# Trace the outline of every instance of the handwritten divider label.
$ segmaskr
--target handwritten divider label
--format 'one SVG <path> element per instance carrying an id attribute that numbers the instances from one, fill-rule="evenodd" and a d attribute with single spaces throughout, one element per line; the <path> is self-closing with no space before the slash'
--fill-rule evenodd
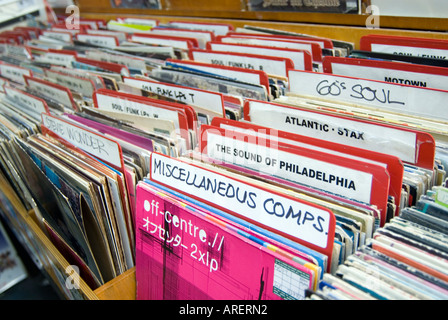
<path id="1" fill-rule="evenodd" d="M 229 25 L 221 24 L 213 24 L 188 22 L 178 21 L 171 21 L 170 24 L 179 28 L 195 30 L 211 31 L 216 35 L 226 35 L 227 33 L 233 29 L 234 28 Z"/>
<path id="2" fill-rule="evenodd" d="M 95 89 L 93 82 L 89 79 L 86 79 L 75 76 L 68 75 L 61 73 L 57 71 L 49 70 L 44 70 L 46 75 L 52 82 L 57 83 L 66 87 L 75 92 L 79 92 L 85 97 L 91 98 Z"/>
<path id="3" fill-rule="evenodd" d="M 239 38 L 238 36 L 230 36 L 226 37 L 222 37 L 220 40 L 225 43 L 231 43 L 250 44 L 264 46 L 271 46 L 275 47 L 295 49 L 308 51 L 315 57 L 312 43 L 316 43 L 314 42 L 287 41 L 281 40 L 277 41 L 273 39 L 266 39 L 254 37 L 255 38 L 243 37 Z M 314 61 L 321 61 L 321 51 L 324 44 L 316 46 L 315 48 L 320 50 L 320 59 Z"/>
<path id="4" fill-rule="evenodd" d="M 356 170 L 315 159 L 305 156 L 295 154 L 260 144 L 252 143 L 214 133 L 213 130 L 207 130 L 207 156 L 213 159 L 219 160 L 246 167 L 267 174 L 271 174 L 277 177 L 330 192 L 337 195 L 366 203 L 370 203 L 372 190 L 372 174 Z"/>
<path id="5" fill-rule="evenodd" d="M 65 88 L 63 90 L 57 87 L 50 82 L 35 78 L 25 77 L 27 86 L 37 91 L 42 93 L 43 95 L 56 101 L 71 109 L 76 108 L 76 104 L 72 99 L 69 89 Z"/>
<path id="6" fill-rule="evenodd" d="M 3 63 L 0 63 L 0 75 L 3 77 L 20 84 L 25 84 L 25 82 L 24 75 L 28 76 L 32 76 L 32 72 L 30 70 L 16 66 Z"/>
<path id="7" fill-rule="evenodd" d="M 117 47 L 118 43 L 117 38 L 114 36 L 99 35 L 81 34 L 77 34 L 76 36 L 77 40 L 102 47 L 113 48 Z"/>
<path id="8" fill-rule="evenodd" d="M 152 106 L 149 104 L 141 103 L 134 101 L 128 100 L 124 98 L 114 97 L 99 93 L 100 92 L 95 92 L 95 97 L 96 101 L 95 106 L 100 110 L 116 112 L 125 113 L 132 115 L 144 116 L 156 119 L 162 119 L 169 120 L 173 122 L 175 127 L 176 133 L 180 134 L 179 117 L 177 111 L 169 110 Z"/>
<path id="9" fill-rule="evenodd" d="M 273 75 L 277 75 L 287 77 L 287 70 L 289 67 L 285 60 L 280 60 L 264 59 L 260 57 L 255 57 L 247 56 L 240 54 L 225 54 L 218 52 L 212 52 L 200 51 L 192 50 L 192 56 L 194 61 L 204 62 L 219 65 L 243 68 L 248 69 L 260 70 L 264 71 L 268 74 Z"/>
<path id="10" fill-rule="evenodd" d="M 188 61 L 176 60 L 174 61 L 167 61 L 167 64 L 173 63 L 174 65 L 178 65 L 200 70 L 211 73 L 215 73 L 225 77 L 236 79 L 245 82 L 259 85 L 263 85 L 268 87 L 269 81 L 266 74 L 264 78 L 258 71 L 243 71 L 236 69 L 220 69 L 220 67 L 215 67 L 215 65 L 203 65 L 197 64 L 193 61 Z"/>
<path id="11" fill-rule="evenodd" d="M 371 43 L 371 51 L 398 55 L 413 56 L 427 58 L 447 60 L 448 58 L 448 50 L 444 49 L 428 48 L 408 46 L 392 45 L 376 43 Z"/>
<path id="12" fill-rule="evenodd" d="M 173 85 L 145 80 L 124 77 L 124 83 L 140 88 L 143 90 L 171 98 L 181 102 L 200 107 L 204 109 L 220 115 L 225 116 L 223 96 L 219 93 L 200 90 L 192 88 Z"/>
<path id="13" fill-rule="evenodd" d="M 46 52 L 40 56 L 36 57 L 35 60 L 40 62 L 53 64 L 54 65 L 61 65 L 66 67 L 70 67 L 72 66 L 72 62 L 75 61 L 75 56 L 73 55 L 56 53 L 52 52 Z"/>
<path id="14" fill-rule="evenodd" d="M 27 106 L 30 109 L 40 114 L 43 113 L 49 113 L 49 110 L 47 105 L 45 101 L 37 97 L 33 97 L 33 96 L 15 88 L 10 87 L 5 85 L 4 89 L 7 96 L 16 101 L 17 101 L 23 105 Z"/>
<path id="15" fill-rule="evenodd" d="M 400 70 L 377 67 L 331 62 L 332 73 L 338 75 L 353 77 L 358 77 L 361 75 L 365 78 L 372 80 L 382 81 L 426 88 L 430 88 L 444 90 L 448 90 L 448 75 L 443 75 Z"/>
<path id="16" fill-rule="evenodd" d="M 144 36 L 132 35 L 131 37 L 131 41 L 140 43 L 156 45 L 170 46 L 181 49 L 187 49 L 185 50 L 191 49 L 191 44 L 189 41 L 185 40 L 181 40 L 167 39 L 159 38 L 148 36 Z"/>
<path id="17" fill-rule="evenodd" d="M 299 70 L 309 70 L 305 61 L 305 54 L 302 50 L 304 49 L 296 50 L 282 50 L 282 48 L 278 48 L 273 46 L 268 48 L 264 47 L 250 46 L 246 46 L 240 43 L 235 44 L 229 43 L 225 43 L 211 42 L 208 44 L 213 51 L 234 52 L 245 53 L 263 55 L 269 56 L 280 57 L 278 56 L 289 58 L 293 61 L 295 68 Z"/>
<path id="18" fill-rule="evenodd" d="M 176 159 L 153 153 L 151 161 L 151 180 L 176 189 L 185 194 L 214 204 L 220 207 L 263 225 L 277 230 L 294 238 L 299 239 L 320 248 L 327 249 L 332 245 L 334 232 L 334 216 L 332 212 L 323 208 L 306 203 L 299 200 L 273 193 L 259 187 L 245 183 L 241 181 Z"/>
<path id="19" fill-rule="evenodd" d="M 126 67 L 131 68 L 146 70 L 146 64 L 144 60 L 139 58 L 136 58 L 132 56 L 122 56 L 114 54 L 110 54 L 105 52 L 99 51 L 94 51 L 90 50 L 85 53 L 86 58 L 96 60 L 108 62 L 125 65 Z"/>
<path id="20" fill-rule="evenodd" d="M 391 83 L 333 75 L 318 73 L 314 73 L 297 70 L 289 70 L 289 76 L 290 92 L 294 94 L 312 96 L 322 98 L 338 100 L 382 109 L 400 113 L 428 118 L 434 118 L 448 120 L 448 112 L 445 107 L 448 96 L 448 91 L 436 90 L 432 89 L 408 86 Z M 426 103 L 431 100 L 430 104 Z"/>
<path id="21" fill-rule="evenodd" d="M 66 121 L 47 114 L 42 114 L 42 125 L 55 134 L 69 142 L 75 146 L 85 151 L 107 163 L 109 163 L 118 168 L 123 168 L 123 165 L 121 153 L 121 149 L 117 142 L 113 141 L 86 129 L 77 126 Z"/>
<path id="22" fill-rule="evenodd" d="M 416 161 L 416 135 L 414 132 L 396 129 L 390 127 L 380 126 L 374 124 L 333 116 L 295 108 L 290 108 L 286 106 L 254 101 L 250 101 L 245 108 L 249 107 L 249 112 L 250 122 L 263 126 L 270 127 L 274 129 L 286 131 L 342 144 L 384 153 L 384 149 L 390 154 L 398 157 L 403 161 L 414 164 Z"/>
<path id="23" fill-rule="evenodd" d="M 73 41 L 71 33 L 64 31 L 66 32 L 52 31 L 43 31 L 42 35 L 48 37 L 58 40 L 71 43 Z"/>

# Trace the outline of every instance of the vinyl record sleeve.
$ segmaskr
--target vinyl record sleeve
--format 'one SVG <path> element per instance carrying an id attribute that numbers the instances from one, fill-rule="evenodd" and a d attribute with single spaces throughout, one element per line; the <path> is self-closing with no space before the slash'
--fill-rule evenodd
<path id="1" fill-rule="evenodd" d="M 138 187 L 137 244 L 137 298 L 142 299 L 171 300 L 169 299 L 194 300 L 223 299 L 227 300 L 262 299 L 303 299 L 306 288 L 312 287 L 312 276 L 310 271 L 297 264 L 242 237 L 233 231 L 211 220 L 207 220 L 202 216 L 186 207 L 167 201 L 141 182 Z M 162 278 L 161 273 L 169 276 Z M 293 285 L 292 278 L 297 281 Z M 185 229 L 188 223 L 190 229 Z"/>

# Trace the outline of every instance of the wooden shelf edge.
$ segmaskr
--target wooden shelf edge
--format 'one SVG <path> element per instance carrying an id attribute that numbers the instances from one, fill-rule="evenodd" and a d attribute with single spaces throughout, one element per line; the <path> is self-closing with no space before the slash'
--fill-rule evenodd
<path id="1" fill-rule="evenodd" d="M 94 294 L 101 300 L 136 300 L 136 289 L 135 266 L 100 287 L 94 290 Z"/>
<path id="2" fill-rule="evenodd" d="M 365 14 L 320 13 L 310 12 L 288 12 L 260 11 L 208 10 L 194 10 L 182 9 L 180 10 L 172 8 L 159 10 L 123 8 L 108 8 L 93 5 L 84 1 L 79 1 L 79 5 L 81 14 L 104 13 L 113 14 L 118 16 L 135 15 L 167 16 L 178 17 L 228 19 L 232 20 L 236 19 L 249 20 L 256 22 L 265 21 L 299 23 L 310 23 L 340 26 L 366 27 L 366 21 L 369 15 Z M 448 29 L 448 19 L 442 18 L 417 17 L 397 16 L 380 16 L 380 24 L 381 28 L 403 29 L 427 31 L 435 31 L 446 32 Z"/>
<path id="3" fill-rule="evenodd" d="M 444 32 L 401 29 L 385 28 L 373 29 L 369 29 L 365 27 L 345 25 L 340 25 L 320 24 L 297 22 L 285 22 L 238 19 L 226 19 L 216 18 L 194 17 L 163 15 L 128 14 L 111 12 L 104 13 L 96 12 L 97 13 L 81 11 L 81 16 L 86 18 L 111 20 L 119 17 L 133 17 L 157 19 L 162 23 L 166 23 L 171 20 L 188 21 L 195 21 L 225 23 L 231 24 L 235 27 L 242 27 L 245 25 L 255 25 L 263 27 L 313 35 L 354 43 L 356 48 L 358 48 L 359 40 L 363 35 L 372 34 L 393 35 L 398 36 L 421 37 L 437 39 L 447 39 L 448 33 Z"/>

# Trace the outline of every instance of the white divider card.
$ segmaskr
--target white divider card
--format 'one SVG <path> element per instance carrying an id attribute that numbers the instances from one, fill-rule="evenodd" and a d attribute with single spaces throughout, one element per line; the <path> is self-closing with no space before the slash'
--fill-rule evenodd
<path id="1" fill-rule="evenodd" d="M 39 114 L 44 113 L 50 113 L 48 106 L 44 100 L 37 97 L 35 97 L 30 94 L 19 89 L 15 88 L 5 85 L 4 88 L 6 96 L 22 105 L 35 112 Z"/>
<path id="2" fill-rule="evenodd" d="M 323 71 L 327 73 L 346 76 L 355 77 L 401 84 L 435 89 L 448 90 L 448 68 L 389 61 L 384 61 L 364 59 L 336 57 L 325 56 L 323 63 Z"/>
<path id="3" fill-rule="evenodd" d="M 401 200 L 402 186 L 404 171 L 404 165 L 400 159 L 392 155 L 375 152 L 370 150 L 355 148 L 349 145 L 343 145 L 324 140 L 318 139 L 308 136 L 303 136 L 280 130 L 272 129 L 268 127 L 256 125 L 252 123 L 243 121 L 239 121 L 223 118 L 217 118 L 212 121 L 212 126 L 221 128 L 226 130 L 226 135 L 230 136 L 232 131 L 240 132 L 245 134 L 281 142 L 289 145 L 303 147 L 309 149 L 330 153 L 344 157 L 349 157 L 353 159 L 372 163 L 387 168 L 390 178 L 390 182 L 389 195 L 394 197 L 397 208 L 397 215 L 399 212 L 399 205 Z"/>
<path id="4" fill-rule="evenodd" d="M 194 49 L 190 51 L 190 56 L 192 60 L 202 62 L 218 65 L 265 71 L 269 75 L 275 75 L 285 77 L 287 77 L 287 71 L 290 69 L 294 69 L 294 64 L 292 60 L 288 58 L 276 57 L 230 52 L 224 52 L 205 50 L 200 50 Z"/>
<path id="5" fill-rule="evenodd" d="M 220 93 L 177 85 L 149 80 L 127 77 L 123 77 L 124 83 L 138 88 L 147 91 L 170 98 L 189 105 L 196 106 L 220 116 L 225 116 L 224 101 L 223 95 Z"/>
<path id="6" fill-rule="evenodd" d="M 145 44 L 156 45 L 168 46 L 180 49 L 189 50 L 193 47 L 193 43 L 191 39 L 185 38 L 168 38 L 164 36 L 159 35 L 145 34 L 133 34 L 130 38 L 131 41 Z"/>
<path id="7" fill-rule="evenodd" d="M 265 139 L 249 134 L 227 130 L 210 126 L 202 126 L 201 131 L 201 152 L 208 156 L 209 158 L 254 170 L 266 175 L 280 178 L 298 184 L 314 188 L 341 197 L 376 206 L 382 213 L 382 223 L 384 224 L 386 216 L 390 182 L 389 174 L 386 168 L 382 165 L 364 160 L 338 154 L 329 150 L 318 150 L 301 146 L 294 146 L 278 141 L 277 137 L 273 139 Z"/>
<path id="8" fill-rule="evenodd" d="M 276 193 L 264 188 L 199 166 L 179 159 L 177 159 L 155 153 L 151 154 L 151 166 L 150 179 L 155 182 L 210 205 L 218 208 L 261 227 L 265 228 L 326 255 L 331 260 L 335 228 L 335 217 L 332 211 L 325 208 L 296 199 L 292 197 Z"/>
<path id="9" fill-rule="evenodd" d="M 119 64 L 123 65 L 130 69 L 146 70 L 146 64 L 144 59 L 138 57 L 115 54 L 110 53 L 98 50 L 89 50 L 85 52 L 86 58 L 96 60 L 101 60 L 107 62 Z"/>
<path id="10" fill-rule="evenodd" d="M 70 143 L 76 147 L 107 163 L 124 172 L 124 164 L 122 156 L 121 146 L 116 142 L 100 135 L 94 132 L 78 126 L 60 118 L 47 114 L 42 114 L 42 125 L 47 129 L 54 134 Z"/>
<path id="11" fill-rule="evenodd" d="M 64 74 L 54 70 L 46 69 L 45 74 L 49 80 L 60 85 L 64 86 L 73 91 L 81 94 L 82 96 L 91 98 L 95 89 L 95 86 L 92 80 L 71 75 Z"/>
<path id="12" fill-rule="evenodd" d="M 281 39 L 274 39 L 270 38 L 268 39 L 255 36 L 253 37 L 239 37 L 235 35 L 227 36 L 219 37 L 219 41 L 223 43 L 236 44 L 245 44 L 262 46 L 269 47 L 287 48 L 291 49 L 302 50 L 310 53 L 313 61 L 322 62 L 322 46 L 319 44 L 314 42 L 298 41 L 292 41 Z"/>
<path id="13" fill-rule="evenodd" d="M 266 72 L 260 70 L 246 69 L 224 66 L 211 64 L 188 60 L 167 59 L 165 63 L 167 65 L 183 66 L 214 74 L 216 74 L 233 79 L 240 81 L 258 85 L 263 85 L 269 93 L 270 92 L 269 79 Z"/>
<path id="14" fill-rule="evenodd" d="M 159 21 L 155 19 L 147 19 L 133 18 L 129 18 L 121 17 L 116 19 L 121 23 L 129 24 L 142 25 L 148 26 L 155 27 L 159 25 Z"/>
<path id="15" fill-rule="evenodd" d="M 214 35 L 211 31 L 195 30 L 182 29 L 172 28 L 160 27 L 156 27 L 151 29 L 151 33 L 170 36 L 176 36 L 192 38 L 196 39 L 200 48 L 205 49 L 207 42 L 214 40 Z"/>
<path id="16" fill-rule="evenodd" d="M 249 54 L 253 54 L 276 57 L 280 57 L 289 58 L 294 64 L 294 68 L 300 70 L 312 70 L 312 61 L 311 52 L 301 49 L 294 49 L 274 47 L 263 46 L 259 45 L 254 45 L 235 43 L 207 42 L 207 48 L 212 51 L 229 52 L 233 52 Z"/>
<path id="17" fill-rule="evenodd" d="M 313 36 L 288 35 L 271 34 L 261 33 L 249 33 L 234 31 L 236 32 L 229 32 L 226 36 L 232 37 L 243 38 L 250 38 L 265 39 L 277 41 L 277 40 L 284 41 L 305 42 L 318 44 L 322 48 L 331 49 L 335 48 L 331 39 Z M 217 37 L 218 42 L 221 37 Z M 241 31 L 241 29 L 238 30 Z"/>
<path id="18" fill-rule="evenodd" d="M 75 38 L 79 41 L 98 46 L 109 48 L 114 48 L 118 46 L 119 44 L 117 37 L 110 35 L 101 35 L 85 34 L 81 34 L 79 33 L 75 35 Z"/>
<path id="19" fill-rule="evenodd" d="M 232 25 L 230 24 L 211 23 L 205 22 L 180 21 L 170 21 L 169 24 L 179 28 L 194 30 L 200 30 L 209 31 L 213 32 L 216 36 L 222 35 L 226 35 L 226 34 L 234 29 Z"/>
<path id="20" fill-rule="evenodd" d="M 359 104 L 408 115 L 424 117 L 429 119 L 448 120 L 448 110 L 445 106 L 448 98 L 448 91 L 434 89 L 403 85 L 387 82 L 320 73 L 297 70 L 289 70 L 289 89 L 291 93 L 305 96 L 323 98 L 338 101 L 342 101 L 355 104 Z"/>
<path id="21" fill-rule="evenodd" d="M 117 39 L 119 43 L 120 43 L 127 40 L 127 33 L 125 32 L 116 31 L 108 30 L 100 30 L 88 29 L 84 31 L 88 34 L 97 35 L 115 36 Z"/>
<path id="22" fill-rule="evenodd" d="M 78 108 L 69 89 L 58 84 L 54 83 L 38 78 L 25 76 L 26 86 L 42 93 L 45 96 L 64 105 L 66 107 L 73 110 L 77 110 Z"/>
<path id="23" fill-rule="evenodd" d="M 19 45 L 13 45 L 5 43 L 0 43 L 0 53 L 12 56 L 23 57 L 28 59 L 32 59 L 32 55 L 31 51 L 28 47 Z"/>
<path id="24" fill-rule="evenodd" d="M 132 115 L 146 116 L 151 118 L 168 120 L 173 122 L 177 134 L 181 134 L 181 129 L 186 129 L 180 124 L 178 111 L 167 108 L 165 109 L 154 106 L 147 102 L 127 98 L 124 96 L 120 97 L 118 94 L 114 96 L 105 93 L 100 90 L 94 93 L 94 106 L 99 109 L 105 111 L 126 113 Z"/>
<path id="25" fill-rule="evenodd" d="M 435 140 L 430 134 L 406 128 L 389 125 L 372 121 L 356 119 L 345 116 L 292 106 L 247 99 L 244 109 L 244 119 L 258 125 L 324 140 L 382 153 L 386 152 L 397 157 L 403 161 L 433 171 L 435 154 Z"/>
<path id="26" fill-rule="evenodd" d="M 62 53 L 52 52 L 46 52 L 37 57 L 36 55 L 35 60 L 37 61 L 45 63 L 49 63 L 53 65 L 60 65 L 69 68 L 71 68 L 73 60 L 74 61 L 76 60 L 75 55 Z"/>
<path id="27" fill-rule="evenodd" d="M 78 33 L 85 31 L 85 29 L 84 28 L 78 29 L 68 29 L 64 26 L 66 25 L 60 26 L 56 25 L 49 29 L 49 31 L 61 32 L 65 33 L 69 33 L 73 36 L 77 34 Z"/>
<path id="28" fill-rule="evenodd" d="M 51 31 L 43 31 L 41 36 L 39 36 L 39 39 L 42 35 L 43 36 L 55 39 L 56 40 L 63 41 L 61 42 L 73 43 L 72 35 L 70 32 L 66 31 L 55 31 L 49 30 Z"/>
<path id="29" fill-rule="evenodd" d="M 374 34 L 361 37 L 360 42 L 360 50 L 400 55 L 420 57 L 424 58 L 448 60 L 448 41 L 443 39 L 416 38 L 410 37 L 377 35 Z"/>
<path id="30" fill-rule="evenodd" d="M 25 81 L 24 76 L 31 76 L 33 75 L 31 70 L 14 65 L 6 63 L 2 61 L 0 61 L 0 76 L 4 78 L 8 79 L 16 83 L 18 83 L 24 85 Z"/>

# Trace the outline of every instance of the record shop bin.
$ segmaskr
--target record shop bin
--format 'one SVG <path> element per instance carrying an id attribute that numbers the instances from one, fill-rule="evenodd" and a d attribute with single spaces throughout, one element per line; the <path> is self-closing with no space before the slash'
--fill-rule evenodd
<path id="1" fill-rule="evenodd" d="M 135 300 L 136 294 L 135 267 L 128 270 L 112 280 L 93 291 L 79 276 L 53 244 L 40 226 L 35 214 L 34 210 L 27 210 L 25 206 L 1 171 L 0 173 L 0 213 L 4 219 L 14 231 L 16 236 L 28 252 L 30 256 L 37 266 L 53 285 L 56 290 L 62 299 L 73 300 Z"/>

